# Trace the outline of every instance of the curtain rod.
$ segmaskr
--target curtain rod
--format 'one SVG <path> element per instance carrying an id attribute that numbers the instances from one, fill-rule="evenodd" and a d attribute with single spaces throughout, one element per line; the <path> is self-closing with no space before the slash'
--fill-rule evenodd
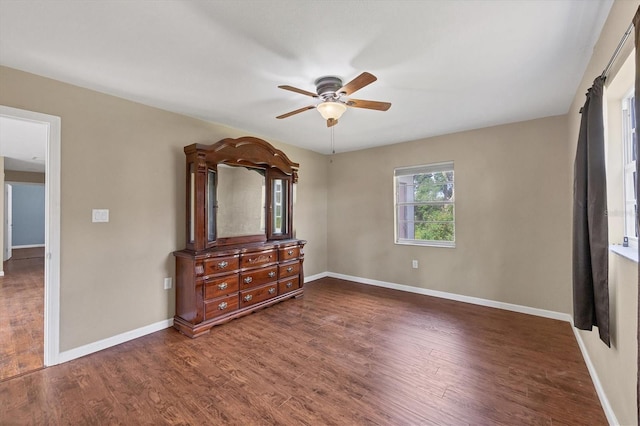
<path id="1" fill-rule="evenodd" d="M 634 27 L 633 23 L 631 23 L 620 41 L 612 56 L 603 72 L 602 71 L 601 77 L 606 78 L 612 66 L 630 35 Z"/>

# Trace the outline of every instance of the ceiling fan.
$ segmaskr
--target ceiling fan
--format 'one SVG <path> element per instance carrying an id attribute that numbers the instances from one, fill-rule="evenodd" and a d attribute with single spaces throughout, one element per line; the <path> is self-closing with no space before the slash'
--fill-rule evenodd
<path id="1" fill-rule="evenodd" d="M 321 100 L 320 104 L 307 106 L 281 115 L 275 118 L 282 119 L 312 109 L 316 108 L 327 122 L 327 127 L 331 127 L 337 124 L 339 119 L 348 107 L 362 108 L 383 111 L 387 111 L 390 107 L 392 103 L 364 100 L 360 100 L 347 97 L 358 90 L 374 82 L 378 79 L 368 72 L 364 72 L 344 86 L 340 78 L 333 76 L 327 76 L 318 78 L 315 82 L 316 88 L 316 93 L 314 93 L 287 85 L 278 86 L 279 88 L 295 92 Z"/>

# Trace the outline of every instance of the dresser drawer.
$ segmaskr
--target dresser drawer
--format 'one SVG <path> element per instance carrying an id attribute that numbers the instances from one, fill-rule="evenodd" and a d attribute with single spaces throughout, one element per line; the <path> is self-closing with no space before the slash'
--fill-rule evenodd
<path id="1" fill-rule="evenodd" d="M 272 283 L 264 286 L 240 292 L 240 306 L 243 307 L 251 306 L 252 305 L 277 296 L 278 292 L 278 287 L 276 283 Z"/>
<path id="2" fill-rule="evenodd" d="M 295 277 L 291 277 L 286 279 L 280 280 L 278 283 L 278 294 L 284 294 L 299 288 L 299 278 L 300 277 L 296 276 Z"/>
<path id="3" fill-rule="evenodd" d="M 299 257 L 300 253 L 300 247 L 298 246 L 290 246 L 292 247 L 287 247 L 279 249 L 279 261 L 282 262 L 289 260 L 297 259 Z"/>
<path id="4" fill-rule="evenodd" d="M 204 284 L 204 299 L 211 299 L 239 292 L 239 278 L 237 274 L 227 276 L 208 280 Z"/>
<path id="5" fill-rule="evenodd" d="M 239 260 L 238 256 L 232 256 L 230 257 L 222 257 L 207 259 L 204 260 L 204 275 L 217 275 L 234 271 L 239 268 Z"/>
<path id="6" fill-rule="evenodd" d="M 300 271 L 300 263 L 298 262 L 290 262 L 292 263 L 288 263 L 279 265 L 278 270 L 279 274 L 279 278 L 283 278 L 298 275 Z"/>
<path id="7" fill-rule="evenodd" d="M 205 308 L 205 319 L 209 319 L 225 315 L 234 311 L 238 309 L 239 300 L 237 292 L 236 294 L 204 302 Z"/>
<path id="8" fill-rule="evenodd" d="M 240 264 L 242 269 L 248 268 L 257 267 L 268 264 L 277 262 L 277 254 L 274 248 L 273 250 L 268 250 L 259 252 L 242 254 L 240 258 Z"/>
<path id="9" fill-rule="evenodd" d="M 245 272 L 240 274 L 240 288 L 243 289 L 251 288 L 259 286 L 277 280 L 277 266 L 276 265 L 264 268 Z"/>

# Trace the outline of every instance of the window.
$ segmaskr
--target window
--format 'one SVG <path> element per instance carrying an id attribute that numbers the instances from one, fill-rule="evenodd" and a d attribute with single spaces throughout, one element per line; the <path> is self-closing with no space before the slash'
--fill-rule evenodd
<path id="1" fill-rule="evenodd" d="M 624 236 L 627 237 L 631 246 L 637 247 L 638 241 L 637 207 L 636 192 L 637 177 L 636 172 L 637 148 L 637 138 L 635 126 L 635 98 L 633 93 L 624 98 L 622 107 L 623 111 L 623 169 L 624 213 Z"/>
<path id="2" fill-rule="evenodd" d="M 395 204 L 395 243 L 400 244 L 409 244 L 451 247 L 455 247 L 454 162 L 447 162 L 420 166 L 398 168 L 394 170 Z"/>

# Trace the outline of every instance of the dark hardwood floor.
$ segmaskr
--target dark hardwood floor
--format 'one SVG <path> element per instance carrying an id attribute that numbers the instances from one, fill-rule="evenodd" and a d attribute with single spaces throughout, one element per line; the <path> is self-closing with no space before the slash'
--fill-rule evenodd
<path id="1" fill-rule="evenodd" d="M 0 277 L 0 381 L 11 377 L 38 369 L 43 367 L 44 341 L 44 325 L 43 320 L 44 298 L 44 248 L 39 248 L 14 250 L 11 259 L 3 263 L 5 276 Z"/>
<path id="2" fill-rule="evenodd" d="M 603 425 L 607 423 L 569 323 L 326 278 L 307 284 L 304 297 L 287 301 L 213 329 L 209 334 L 190 340 L 171 328 L 58 366 L 47 368 L 0 383 L 0 424 L 115 424 L 358 425 L 523 425 Z"/>

